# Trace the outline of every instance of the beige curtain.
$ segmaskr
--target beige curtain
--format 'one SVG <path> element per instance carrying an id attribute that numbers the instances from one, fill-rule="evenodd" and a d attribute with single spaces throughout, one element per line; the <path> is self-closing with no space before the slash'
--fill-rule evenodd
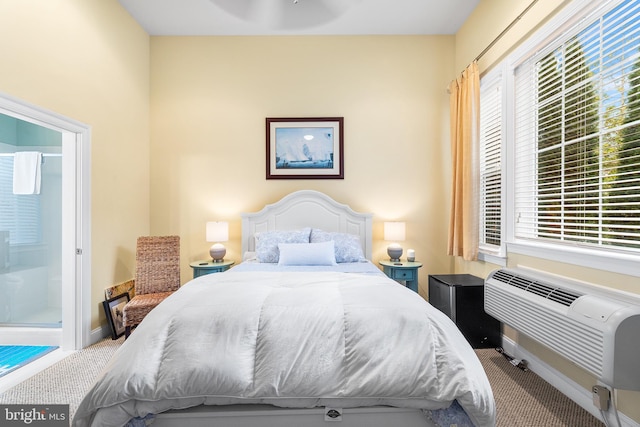
<path id="1" fill-rule="evenodd" d="M 452 162 L 452 195 L 450 217 L 448 247 L 448 255 L 462 256 L 464 260 L 476 260 L 478 251 L 479 214 L 478 209 L 478 190 L 479 168 L 478 164 L 479 114 L 479 76 L 477 63 L 475 60 L 458 78 L 449 85 L 450 101 L 450 115 Z"/>

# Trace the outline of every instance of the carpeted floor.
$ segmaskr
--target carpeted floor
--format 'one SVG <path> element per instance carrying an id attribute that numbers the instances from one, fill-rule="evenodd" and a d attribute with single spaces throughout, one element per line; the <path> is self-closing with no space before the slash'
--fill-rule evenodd
<path id="1" fill-rule="evenodd" d="M 483 349 L 476 352 L 486 372 L 493 391 L 497 409 L 497 427 L 604 427 L 604 424 L 531 371 L 524 371 L 512 365 L 504 356 L 493 349 Z"/>
<path id="2" fill-rule="evenodd" d="M 90 388 L 96 378 L 111 357 L 123 342 L 124 336 L 117 340 L 106 339 L 94 345 L 74 353 L 68 357 L 12 388 L 0 395 L 0 404 L 70 404 L 70 416 L 72 417 L 86 391 Z"/>
<path id="3" fill-rule="evenodd" d="M 497 427 L 604 427 L 602 423 L 540 378 L 531 371 L 523 371 L 515 367 L 499 353 L 492 349 L 485 349 L 476 351 L 486 371 L 493 390 L 497 408 Z M 70 416 L 74 414 L 83 396 L 99 373 L 123 341 L 122 337 L 117 340 L 106 339 L 97 344 L 77 352 L 4 393 L 0 395 L 0 403 L 5 404 L 17 403 L 70 404 Z"/>

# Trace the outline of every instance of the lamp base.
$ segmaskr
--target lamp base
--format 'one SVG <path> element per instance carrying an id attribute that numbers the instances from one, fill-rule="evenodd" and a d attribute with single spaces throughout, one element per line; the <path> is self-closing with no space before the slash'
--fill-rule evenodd
<path id="1" fill-rule="evenodd" d="M 398 245 L 391 245 L 387 247 L 387 252 L 390 258 L 391 263 L 392 262 L 399 262 L 403 252 L 403 248 Z"/>
<path id="2" fill-rule="evenodd" d="M 209 251 L 211 257 L 213 262 L 222 262 L 224 261 L 224 257 L 226 254 L 226 249 L 223 244 L 219 243 L 215 243 L 217 244 L 212 245 Z"/>

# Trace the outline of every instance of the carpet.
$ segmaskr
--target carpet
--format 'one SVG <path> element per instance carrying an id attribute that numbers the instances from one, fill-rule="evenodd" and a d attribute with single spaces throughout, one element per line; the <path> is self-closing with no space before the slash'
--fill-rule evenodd
<path id="1" fill-rule="evenodd" d="M 107 362 L 124 341 L 124 336 L 117 340 L 107 339 L 74 353 L 19 384 L 0 395 L 0 404 L 70 404 L 70 417 L 74 414 L 83 396 L 89 389 Z"/>
<path id="2" fill-rule="evenodd" d="M 504 356 L 493 349 L 483 349 L 476 352 L 486 372 L 493 391 L 497 409 L 497 425 L 507 427 L 604 427 L 603 423 L 537 375 L 531 371 L 524 371 L 511 364 Z"/>
<path id="3" fill-rule="evenodd" d="M 33 361 L 58 348 L 57 346 L 0 346 L 0 377 L 5 375 Z"/>
<path id="4" fill-rule="evenodd" d="M 497 408 L 497 427 L 604 427 L 604 424 L 531 371 L 523 371 L 514 366 L 499 353 L 492 349 L 481 349 L 476 352 L 486 372 L 494 394 Z M 122 337 L 117 340 L 106 339 L 94 345 L 75 353 L 0 395 L 0 403 L 6 404 L 42 403 L 47 404 L 69 404 L 71 417 L 75 412 L 81 400 L 105 365 L 125 339 Z"/>

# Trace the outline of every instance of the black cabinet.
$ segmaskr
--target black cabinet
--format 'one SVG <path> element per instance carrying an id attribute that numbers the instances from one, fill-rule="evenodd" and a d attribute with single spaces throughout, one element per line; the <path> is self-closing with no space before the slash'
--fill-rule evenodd
<path id="1" fill-rule="evenodd" d="M 473 348 L 488 348 L 501 346 L 501 335 L 500 322 L 484 312 L 484 279 L 468 274 L 455 274 L 453 275 L 429 275 L 428 287 L 429 297 L 429 302 L 453 320 Z"/>

